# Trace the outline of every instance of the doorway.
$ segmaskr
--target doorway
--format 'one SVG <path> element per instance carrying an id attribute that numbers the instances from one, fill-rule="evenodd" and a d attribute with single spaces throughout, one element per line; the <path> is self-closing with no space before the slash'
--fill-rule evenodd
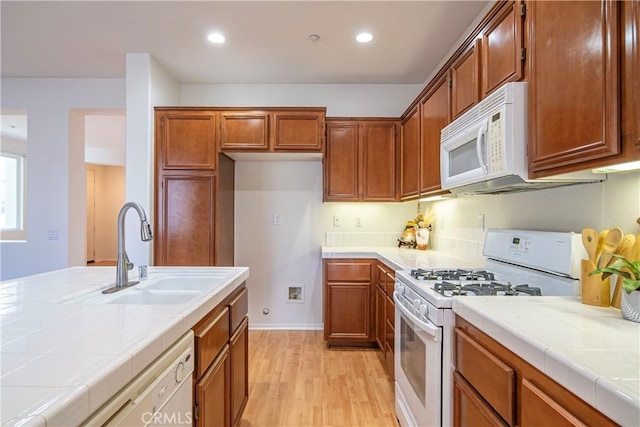
<path id="1" fill-rule="evenodd" d="M 92 266 L 115 265 L 117 256 L 117 218 L 119 210 L 125 201 L 125 146 L 126 133 L 125 116 L 123 111 L 97 111 L 86 114 L 84 118 L 84 136 L 86 180 L 86 264 Z"/>

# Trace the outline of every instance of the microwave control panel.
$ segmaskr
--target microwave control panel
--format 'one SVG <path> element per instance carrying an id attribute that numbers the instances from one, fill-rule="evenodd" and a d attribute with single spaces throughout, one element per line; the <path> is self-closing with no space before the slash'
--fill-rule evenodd
<path id="1" fill-rule="evenodd" d="M 505 154 L 504 116 L 505 114 L 503 110 L 499 110 L 490 116 L 489 120 L 487 133 L 488 141 L 487 147 L 488 153 L 488 173 L 491 174 L 500 172 L 506 169 Z"/>

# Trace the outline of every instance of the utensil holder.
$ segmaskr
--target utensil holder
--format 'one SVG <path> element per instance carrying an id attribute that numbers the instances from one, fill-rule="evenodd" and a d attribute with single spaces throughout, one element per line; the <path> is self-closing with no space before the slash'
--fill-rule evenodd
<path id="1" fill-rule="evenodd" d="M 588 305 L 604 307 L 609 307 L 611 299 L 610 288 L 610 277 L 608 277 L 604 280 L 601 279 L 601 275 L 595 275 L 591 276 L 588 274 L 597 268 L 592 260 L 583 259 L 581 263 L 581 287 L 582 303 Z"/>

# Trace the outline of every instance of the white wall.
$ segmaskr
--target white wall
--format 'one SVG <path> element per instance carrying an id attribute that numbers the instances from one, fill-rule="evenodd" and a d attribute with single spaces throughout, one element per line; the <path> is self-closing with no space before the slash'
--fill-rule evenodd
<path id="1" fill-rule="evenodd" d="M 291 85 L 181 85 L 181 105 L 210 106 L 314 106 L 327 107 L 327 116 L 339 117 L 344 116 L 379 117 L 399 117 L 422 89 L 423 85 L 373 85 L 369 84 L 355 85 L 324 84 L 320 85 L 307 84 Z"/>
<path id="2" fill-rule="evenodd" d="M 621 227 L 625 233 L 640 233 L 640 226 L 635 222 L 640 213 L 640 172 L 627 174 L 610 174 L 607 180 L 601 183 L 587 184 L 510 194 L 467 196 L 433 203 L 432 208 L 435 215 L 435 228 L 432 235 L 435 249 L 461 254 L 468 250 L 467 257 L 477 256 L 481 252 L 485 234 L 478 226 L 478 215 L 483 214 L 485 219 L 485 228 L 511 228 L 556 231 L 569 231 L 580 232 L 582 228 L 589 227 L 599 230 L 616 226 Z"/>
<path id="3" fill-rule="evenodd" d="M 179 84 L 163 70 L 148 53 L 127 53 L 126 60 L 127 125 L 126 170 L 126 201 L 138 202 L 143 207 L 152 226 L 154 225 L 153 207 L 154 175 L 154 106 L 179 105 Z M 130 259 L 135 265 L 151 264 L 153 242 L 142 242 L 140 238 L 140 223 L 136 213 L 129 213 L 126 219 L 126 248 Z"/>
<path id="4" fill-rule="evenodd" d="M 3 280 L 67 267 L 76 253 L 82 253 L 85 238 L 77 239 L 78 229 L 83 224 L 72 219 L 85 216 L 84 171 L 84 153 L 82 144 L 78 144 L 70 129 L 71 112 L 75 109 L 123 109 L 125 105 L 125 87 L 123 79 L 23 79 L 3 78 L 2 83 L 1 104 L 3 108 L 26 110 L 28 115 L 27 220 L 27 241 L 20 243 L 1 242 L 1 267 L 0 276 Z M 59 240 L 48 240 L 49 229 L 59 230 Z M 76 191 L 75 185 L 80 185 L 83 191 Z"/>
<path id="5" fill-rule="evenodd" d="M 250 267 L 249 292 L 249 315 L 251 328 L 322 329 L 322 276 L 321 247 L 324 243 L 325 231 L 393 232 L 399 235 L 405 223 L 416 211 L 413 203 L 322 203 L 322 162 L 289 162 L 237 162 L 235 174 L 236 181 L 235 204 L 235 264 Z M 288 285 L 304 286 L 304 303 L 289 303 L 287 291 Z M 341 228 L 333 228 L 331 219 L 333 215 L 341 215 L 343 222 Z M 273 217 L 276 213 L 282 216 L 282 225 L 274 225 Z M 355 228 L 355 216 L 362 216 L 362 228 Z M 262 313 L 264 308 L 270 309 L 268 316 Z"/>

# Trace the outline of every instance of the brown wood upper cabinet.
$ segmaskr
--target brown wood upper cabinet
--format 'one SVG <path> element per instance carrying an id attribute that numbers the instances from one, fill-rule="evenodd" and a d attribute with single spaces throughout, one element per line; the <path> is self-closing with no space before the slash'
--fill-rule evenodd
<path id="1" fill-rule="evenodd" d="M 525 57 L 523 26 L 525 14 L 524 5 L 520 0 L 505 2 L 482 30 L 481 63 L 482 99 L 504 83 L 522 80 Z"/>
<path id="2" fill-rule="evenodd" d="M 480 64 L 481 39 L 474 39 L 460 55 L 456 57 L 451 67 L 451 114 L 454 119 L 462 114 L 474 105 L 480 100 L 480 75 L 481 71 Z"/>
<path id="3" fill-rule="evenodd" d="M 324 139 L 325 108 L 268 108 L 256 110 L 242 108 L 220 112 L 220 151 L 257 151 L 322 152 Z"/>
<path id="4" fill-rule="evenodd" d="M 324 201 L 396 201 L 396 161 L 397 133 L 398 119 L 352 119 L 330 118 L 327 122 L 327 146 L 324 164 L 325 193 Z"/>
<path id="5" fill-rule="evenodd" d="M 560 1 L 528 2 L 528 9 L 530 39 L 529 132 L 529 170 L 532 178 L 589 167 L 585 162 L 616 156 L 621 153 L 620 136 L 620 81 L 619 66 L 620 46 L 619 23 L 621 2 L 611 0 L 566 2 Z"/>
<path id="6" fill-rule="evenodd" d="M 401 159 L 400 174 L 400 199 L 405 200 L 417 197 L 420 193 L 420 174 L 421 152 L 420 134 L 421 130 L 420 125 L 420 106 L 416 105 L 401 122 L 401 142 L 400 155 Z"/>
<path id="7" fill-rule="evenodd" d="M 158 142 L 156 154 L 156 160 L 163 170 L 214 170 L 216 166 L 216 117 L 214 113 L 203 111 L 168 110 L 156 115 L 156 138 Z"/>
<path id="8" fill-rule="evenodd" d="M 450 121 L 450 109 L 447 83 L 448 79 L 446 75 L 437 80 L 420 101 L 421 154 L 422 158 L 420 166 L 420 194 L 424 195 L 440 191 L 441 187 L 440 166 L 440 137 L 441 131 Z"/>

